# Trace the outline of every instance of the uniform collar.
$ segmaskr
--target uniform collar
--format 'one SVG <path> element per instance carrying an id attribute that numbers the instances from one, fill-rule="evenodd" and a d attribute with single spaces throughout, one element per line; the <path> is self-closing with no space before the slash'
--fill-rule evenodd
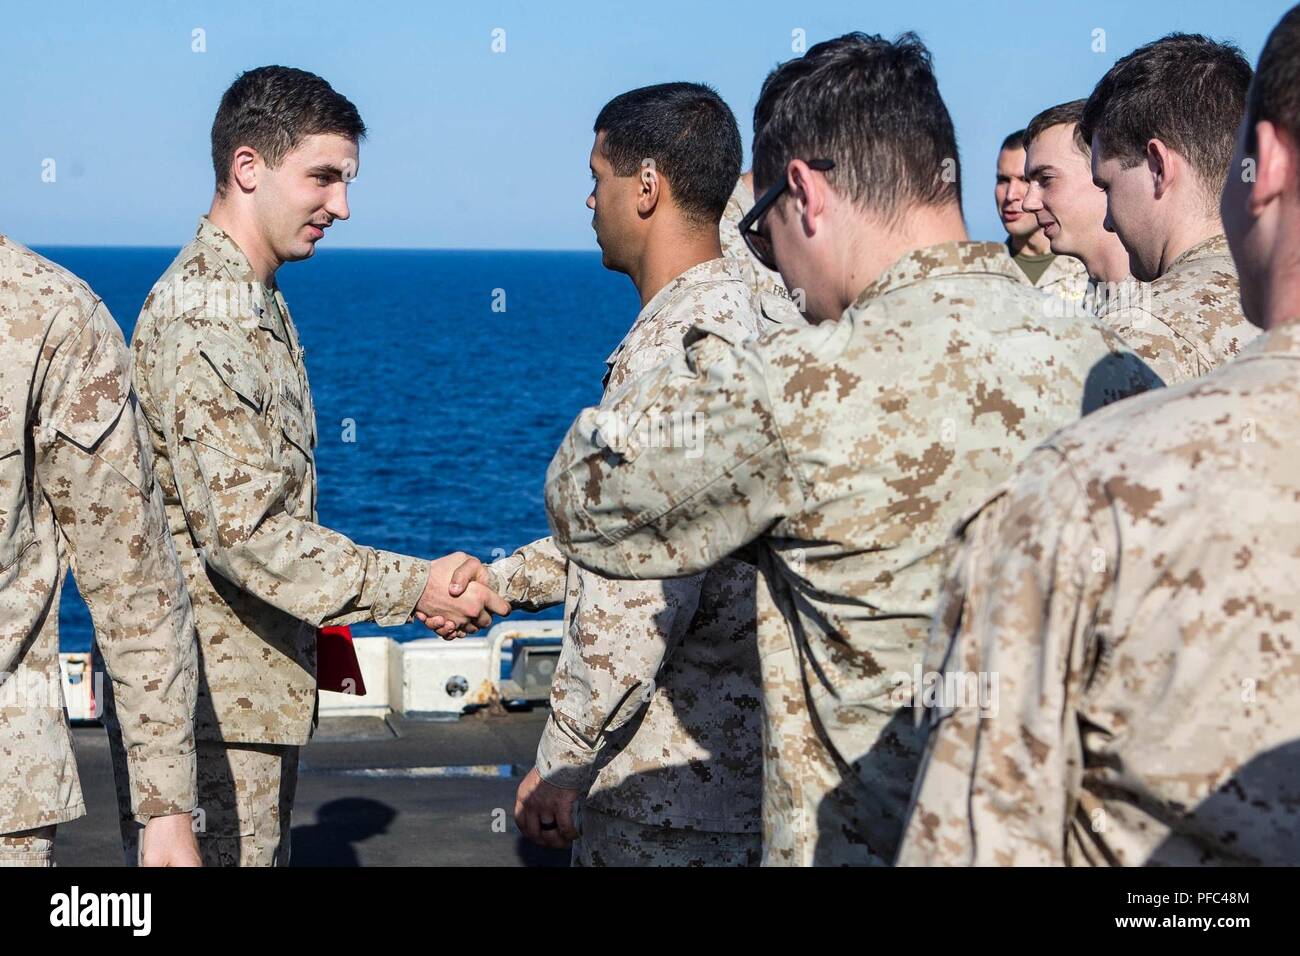
<path id="1" fill-rule="evenodd" d="M 738 202 L 742 210 L 747 212 L 754 206 L 756 199 L 752 191 L 743 177 L 739 178 L 730 198 Z"/>
<path id="2" fill-rule="evenodd" d="M 297 348 L 296 338 L 282 319 L 288 317 L 288 309 L 279 291 L 266 286 L 258 277 L 245 254 L 232 237 L 204 215 L 200 217 L 195 239 L 213 253 L 218 267 L 228 279 L 238 282 L 251 284 L 258 295 L 254 296 L 254 308 L 257 312 L 258 326 L 270 333 L 292 348 Z"/>
<path id="3" fill-rule="evenodd" d="M 1204 240 L 1186 250 L 1171 263 L 1165 274 L 1186 266 L 1195 261 L 1210 258 L 1230 257 L 1231 253 L 1225 235 L 1221 233 Z"/>
<path id="4" fill-rule="evenodd" d="M 926 280 L 957 274 L 966 275 L 981 274 L 998 276 L 1017 283 L 1022 281 L 1020 268 L 1008 254 L 1005 244 L 995 242 L 951 241 L 914 250 L 905 254 L 860 293 L 846 312 L 863 308 L 872 300 L 880 296 Z"/>
<path id="5" fill-rule="evenodd" d="M 642 309 L 623 340 L 606 359 L 607 366 L 613 364 L 633 330 L 650 321 L 692 287 L 719 281 L 730 281 L 745 282 L 741 264 L 737 259 L 717 258 L 699 263 L 685 270 L 659 290 Z"/>

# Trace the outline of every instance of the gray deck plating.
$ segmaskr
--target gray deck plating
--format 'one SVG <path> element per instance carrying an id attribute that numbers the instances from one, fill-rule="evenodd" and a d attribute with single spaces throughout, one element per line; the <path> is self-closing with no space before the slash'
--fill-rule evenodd
<path id="1" fill-rule="evenodd" d="M 350 717 L 326 718 L 303 753 L 293 823 L 293 864 L 297 866 L 565 866 L 569 853 L 537 849 L 518 834 L 513 823 L 514 794 L 520 777 L 530 767 L 547 711 L 540 709 L 523 713 L 470 715 L 454 722 L 413 720 L 394 715 L 386 719 Z M 80 727 L 74 730 L 76 750 L 89 815 L 59 827 L 55 858 L 60 866 L 113 866 L 122 864 L 107 740 L 101 727 Z"/>

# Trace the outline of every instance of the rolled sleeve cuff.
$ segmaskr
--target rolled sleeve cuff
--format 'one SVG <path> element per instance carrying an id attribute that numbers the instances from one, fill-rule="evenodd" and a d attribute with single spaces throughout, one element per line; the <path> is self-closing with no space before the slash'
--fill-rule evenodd
<path id="1" fill-rule="evenodd" d="M 187 753 L 157 754 L 128 753 L 128 757 L 132 810 L 135 820 L 143 824 L 155 817 L 183 813 L 192 813 L 197 806 L 196 765 L 195 751 L 191 749 Z"/>
<path id="2" fill-rule="evenodd" d="M 385 627 L 403 625 L 410 620 L 425 586 L 429 571 L 429 561 L 384 551 L 375 551 L 377 570 L 375 586 L 366 603 L 372 610 L 374 623 Z"/>
<path id="3" fill-rule="evenodd" d="M 587 793 L 596 775 L 596 766 L 599 750 L 588 746 L 569 731 L 565 729 L 553 712 L 546 724 L 540 739 L 536 757 L 536 767 L 542 779 L 556 787 Z"/>
<path id="4" fill-rule="evenodd" d="M 525 558 L 520 554 L 511 554 L 485 566 L 490 581 L 489 585 L 494 592 L 511 604 L 512 608 L 517 608 L 528 603 L 527 578 L 518 574 L 525 566 Z"/>
<path id="5" fill-rule="evenodd" d="M 507 593 L 506 588 L 509 577 L 508 573 L 503 574 L 503 562 L 509 561 L 511 558 L 504 558 L 483 567 L 489 579 L 489 588 L 514 606 L 518 597 Z"/>

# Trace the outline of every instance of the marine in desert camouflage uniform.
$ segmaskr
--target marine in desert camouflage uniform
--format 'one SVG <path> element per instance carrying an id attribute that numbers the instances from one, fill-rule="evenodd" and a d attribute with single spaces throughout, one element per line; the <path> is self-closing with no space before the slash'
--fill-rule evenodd
<path id="1" fill-rule="evenodd" d="M 1122 287 L 1098 315 L 1170 386 L 1199 377 L 1234 357 L 1260 333 L 1242 314 L 1237 274 L 1224 236 L 1220 234 L 1204 240 L 1180 255 L 1165 272 L 1148 284 Z"/>
<path id="2" fill-rule="evenodd" d="M 961 525 L 926 657 L 944 686 L 959 686 L 949 675 L 989 674 L 998 682 L 992 708 L 946 698 L 929 710 L 932 728 L 899 862 L 905 864 L 1290 865 L 1300 858 L 1298 735 L 1300 731 L 1300 680 L 1293 647 L 1300 610 L 1300 470 L 1294 452 L 1300 433 L 1295 411 L 1300 392 L 1300 279 L 1293 270 L 1300 244 L 1293 211 L 1300 200 L 1300 106 L 1293 83 L 1300 60 L 1300 8 L 1292 8 L 1265 43 L 1232 165 L 1250 156 L 1264 172 L 1256 182 L 1229 176 L 1221 195 L 1222 216 L 1240 272 L 1245 312 L 1267 331 L 1236 359 L 1194 381 L 1120 404 L 1057 434 L 1032 454 L 1012 480 Z"/>
<path id="3" fill-rule="evenodd" d="M 551 687 L 551 714 L 538 747 L 536 772 L 547 785 L 582 796 L 572 857 L 576 865 L 756 865 L 760 857 L 761 706 L 755 626 L 755 567 L 730 559 L 698 574 L 664 581 L 612 580 L 568 562 L 548 537 L 490 565 L 493 588 L 516 606 L 532 610 L 564 602 L 565 640 Z M 716 222 L 741 161 L 741 142 L 733 114 L 712 90 L 695 84 L 664 84 L 623 93 L 604 107 L 595 124 L 596 141 L 590 160 L 595 182 L 589 202 L 606 265 L 631 276 L 645 304 L 606 364 L 606 396 L 683 353 L 684 342 L 706 337 L 729 347 L 738 345 L 773 324 L 760 317 L 744 261 L 721 257 Z M 669 415 L 651 424 L 646 440 L 690 447 L 703 439 L 701 421 Z M 654 160 L 659 197 L 648 214 L 633 209 L 646 195 L 636 189 L 642 151 Z M 655 291 L 653 273 L 640 265 L 651 261 L 684 262 L 683 270 Z M 662 128 L 677 121 L 681 130 L 653 143 L 641 139 L 648 115 Z M 525 801 L 531 784 L 520 787 L 524 831 L 532 824 Z M 698 161 L 708 151 L 715 161 Z"/>
<path id="4" fill-rule="evenodd" d="M 755 567 L 729 558 L 702 574 L 662 581 L 610 580 L 567 561 L 550 538 L 545 537 L 490 565 L 494 590 L 520 609 L 536 610 L 564 602 L 566 638 L 551 686 L 551 714 L 538 747 L 537 767 L 544 780 L 586 794 L 574 862 L 673 865 L 758 861 L 760 821 L 761 709 L 755 629 Z M 692 267 L 659 292 L 642 311 L 625 339 L 608 359 L 607 394 L 683 352 L 682 338 L 692 331 L 734 346 L 759 333 L 762 323 L 751 308 L 742 273 L 734 259 L 716 259 Z M 670 418 L 649 427 L 690 444 L 705 423 Z"/>
<path id="5" fill-rule="evenodd" d="M 119 707 L 125 763 L 120 772 L 127 813 L 142 825 L 157 817 L 181 814 L 186 834 L 196 802 L 193 718 L 197 686 L 193 617 L 154 478 L 151 450 L 130 387 L 128 354 L 121 332 L 100 299 L 80 279 L 11 240 L 0 235 L 0 766 L 0 865 L 50 865 L 56 825 L 84 816 L 85 810 L 62 693 L 58 631 L 60 592 L 71 563 L 91 614 Z"/>
<path id="6" fill-rule="evenodd" d="M 280 291 L 260 284 L 235 241 L 204 217 L 195 236 L 155 285 L 138 319 L 133 339 L 135 383 L 158 462 L 158 476 L 195 612 L 203 665 L 196 724 L 200 752 L 201 844 L 209 864 L 224 865 L 287 862 L 288 842 L 280 839 L 291 809 L 298 750 L 310 738 L 316 702 L 316 631 L 319 626 L 371 620 L 388 626 L 408 621 L 428 577 L 428 562 L 359 546 L 316 523 L 315 416 L 299 336 Z"/>
<path id="7" fill-rule="evenodd" d="M 1225 238 L 1216 203 L 1226 175 L 1245 175 L 1243 168 L 1230 165 L 1235 134 L 1243 113 L 1252 69 L 1236 47 L 1199 36 L 1172 35 L 1145 45 L 1117 61 L 1095 88 L 1081 113 L 1077 134 L 1089 144 L 1093 181 L 1107 191 L 1107 223 L 1128 251 L 1131 275 L 1149 284 L 1135 300 L 1106 308 L 1104 320 L 1170 385 L 1194 379 L 1237 355 L 1258 333 L 1241 312 L 1237 274 Z"/>
<path id="8" fill-rule="evenodd" d="M 200 846 L 210 864 L 285 865 L 299 748 L 308 741 L 315 723 L 317 628 L 368 621 L 387 626 L 407 623 L 437 571 L 426 560 L 362 546 L 317 522 L 316 415 L 299 334 L 273 274 L 284 261 L 309 257 L 326 227 L 349 214 L 345 190 L 364 128 L 354 106 L 312 73 L 268 66 L 242 75 L 224 96 L 212 131 L 218 190 L 211 212 L 152 289 L 135 326 L 133 376 L 155 455 L 169 522 L 194 608 L 202 664 L 195 732 L 199 742 Z M 243 231 L 247 249 L 215 222 L 217 218 Z M 275 178 L 271 195 L 257 199 L 258 186 Z M 482 598 L 482 585 L 474 582 L 471 603 Z M 285 130 L 297 131 L 297 143 L 284 143 Z M 281 245 L 266 249 L 265 235 Z"/>
<path id="9" fill-rule="evenodd" d="M 1300 685 L 1291 648 L 1300 609 L 1300 568 L 1292 567 L 1300 518 L 1300 471 L 1293 451 L 1300 437 L 1293 408 L 1300 399 L 1300 330 L 1290 324 L 1267 335 L 1238 360 L 1199 381 L 1123 403 L 1065 430 L 1033 454 L 1012 486 L 994 498 L 960 530 L 961 558 L 952 569 L 924 673 L 944 674 L 943 687 L 959 687 L 980 679 L 996 682 L 992 707 L 940 700 L 900 864 L 1107 865 L 1293 864 L 1300 856 L 1296 738 L 1300 725 Z"/>
<path id="10" fill-rule="evenodd" d="M 1060 300 L 1051 311 L 1054 316 L 1081 315 L 1096 310 L 1095 285 L 1090 281 L 1087 270 L 1079 259 L 1055 253 L 1035 215 L 1024 204 L 1032 185 L 1026 171 L 1026 130 L 1016 130 L 1006 136 L 1001 144 L 996 161 L 995 205 L 1007 237 L 1005 243 L 1008 254 L 1020 268 L 1022 280 L 1027 284 Z"/>

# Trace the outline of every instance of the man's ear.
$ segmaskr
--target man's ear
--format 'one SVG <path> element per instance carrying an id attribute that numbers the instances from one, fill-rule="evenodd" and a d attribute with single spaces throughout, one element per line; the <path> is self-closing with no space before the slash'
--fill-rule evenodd
<path id="1" fill-rule="evenodd" d="M 1300 157 L 1297 153 L 1297 143 L 1286 130 L 1268 121 L 1261 121 L 1255 125 L 1255 177 L 1250 193 L 1249 206 L 1252 216 L 1258 216 L 1268 204 L 1279 198 L 1287 189 L 1293 187 L 1300 165 Z M 1235 170 L 1230 173 L 1236 175 L 1240 172 Z"/>
<path id="2" fill-rule="evenodd" d="M 1152 180 L 1154 198 L 1161 199 L 1167 193 L 1176 177 L 1175 166 L 1175 158 L 1168 146 L 1158 139 L 1152 138 L 1147 143 L 1145 153 L 1146 164 Z"/>
<path id="3" fill-rule="evenodd" d="M 825 212 L 827 197 L 824 181 L 802 160 L 790 160 L 787 170 L 788 190 L 794 211 L 799 217 L 806 235 L 810 237 L 816 234 L 821 217 Z"/>
<path id="4" fill-rule="evenodd" d="M 643 217 L 652 214 L 659 201 L 663 182 L 658 172 L 653 158 L 646 158 L 642 162 L 639 174 L 639 182 L 637 204 L 638 213 Z"/>
<path id="5" fill-rule="evenodd" d="M 242 192 L 251 192 L 257 187 L 262 161 L 260 155 L 257 150 L 250 146 L 240 146 L 234 152 L 231 163 L 231 179 Z"/>

